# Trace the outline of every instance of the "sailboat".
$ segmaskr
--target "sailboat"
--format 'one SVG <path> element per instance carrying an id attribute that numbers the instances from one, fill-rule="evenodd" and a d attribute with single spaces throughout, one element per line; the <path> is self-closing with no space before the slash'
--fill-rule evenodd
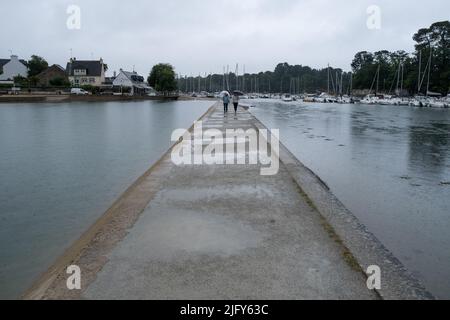
<path id="1" fill-rule="evenodd" d="M 361 101 L 362 104 L 377 104 L 379 103 L 379 99 L 376 93 L 378 92 L 379 83 L 380 65 L 378 65 L 377 71 L 373 80 L 371 87 L 369 91 L 369 94 L 364 97 Z M 372 94 L 372 91 L 375 84 L 376 81 L 376 89 L 375 94 Z"/>
<path id="2" fill-rule="evenodd" d="M 411 106 L 429 107 L 440 108 L 446 108 L 450 107 L 450 103 L 449 103 L 448 99 L 440 99 L 442 94 L 430 91 L 430 80 L 432 64 L 432 49 L 430 46 L 430 55 L 424 72 L 422 77 L 421 70 L 421 62 L 422 52 L 420 52 L 419 59 L 419 68 L 418 89 L 418 93 L 410 103 Z M 425 96 L 421 95 L 421 90 L 425 77 L 427 74 L 427 79 L 426 92 Z"/>
<path id="3" fill-rule="evenodd" d="M 292 96 L 289 94 L 284 94 L 282 97 L 282 101 L 285 102 L 292 102 L 293 100 Z"/>

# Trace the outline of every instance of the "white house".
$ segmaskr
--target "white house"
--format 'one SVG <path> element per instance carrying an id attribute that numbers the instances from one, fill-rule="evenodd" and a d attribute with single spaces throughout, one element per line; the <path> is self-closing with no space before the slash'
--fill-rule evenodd
<path id="1" fill-rule="evenodd" d="M 66 71 L 68 78 L 72 85 L 76 87 L 86 85 L 90 85 L 99 87 L 105 82 L 105 78 L 106 66 L 103 61 L 103 59 L 97 60 L 76 60 L 76 58 L 71 58 L 66 67 Z"/>
<path id="2" fill-rule="evenodd" d="M 116 77 L 113 82 L 113 87 L 120 88 L 122 93 L 124 88 L 131 91 L 130 92 L 131 95 L 143 95 L 147 94 L 152 91 L 152 88 L 148 86 L 143 77 L 134 71 L 133 72 L 125 71 L 120 68 L 120 73 Z"/>
<path id="3" fill-rule="evenodd" d="M 14 77 L 19 76 L 28 77 L 28 69 L 24 60 L 19 60 L 17 55 L 11 55 L 11 59 L 0 59 L 0 82 L 7 82 L 12 83 Z"/>

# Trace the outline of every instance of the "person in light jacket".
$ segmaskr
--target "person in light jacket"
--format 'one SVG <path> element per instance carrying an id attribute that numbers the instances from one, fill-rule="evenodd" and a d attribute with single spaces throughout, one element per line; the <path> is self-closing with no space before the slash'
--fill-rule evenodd
<path id="1" fill-rule="evenodd" d="M 230 101 L 229 95 L 228 94 L 224 94 L 223 99 L 222 97 L 224 108 L 224 113 L 225 115 L 228 111 L 228 105 Z"/>

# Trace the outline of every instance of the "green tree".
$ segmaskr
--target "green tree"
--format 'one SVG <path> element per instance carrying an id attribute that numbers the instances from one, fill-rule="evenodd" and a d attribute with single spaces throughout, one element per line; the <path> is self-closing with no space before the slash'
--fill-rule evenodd
<path id="1" fill-rule="evenodd" d="M 37 75 L 43 71 L 48 68 L 48 64 L 46 60 L 45 59 L 41 57 L 36 55 L 32 55 L 30 61 L 29 59 L 28 64 L 29 74 L 28 72 L 29 77 L 32 77 Z"/>
<path id="2" fill-rule="evenodd" d="M 364 67 L 373 63 L 374 59 L 374 57 L 372 53 L 365 51 L 361 51 L 356 54 L 351 64 L 352 68 L 355 73 L 359 71 L 364 68 Z"/>
<path id="3" fill-rule="evenodd" d="M 174 69 L 172 65 L 168 64 L 161 63 L 154 66 L 153 67 L 148 78 L 149 85 L 153 87 L 157 92 L 163 92 L 166 96 L 170 92 L 177 90 L 177 83 Z"/>
<path id="4" fill-rule="evenodd" d="M 14 84 L 15 86 L 26 87 L 24 86 L 29 86 L 29 82 L 28 79 L 22 76 L 18 75 L 13 78 Z"/>
<path id="5" fill-rule="evenodd" d="M 450 87 L 450 21 L 441 21 L 433 24 L 428 28 L 421 28 L 413 37 L 413 39 L 416 43 L 416 57 L 422 56 L 422 71 L 424 70 L 430 56 L 431 58 L 430 90 L 443 93 L 447 93 Z"/>
<path id="6" fill-rule="evenodd" d="M 50 85 L 56 87 L 70 87 L 71 84 L 70 83 L 68 80 L 62 77 L 56 77 L 58 78 L 51 79 L 49 82 Z"/>
<path id="7" fill-rule="evenodd" d="M 35 76 L 29 76 L 28 78 L 28 82 L 30 86 L 37 86 L 37 85 L 39 81 L 39 79 Z"/>
<path id="8" fill-rule="evenodd" d="M 373 80 L 378 68 L 378 63 L 384 59 L 385 54 L 378 52 L 377 57 L 372 53 L 365 51 L 361 51 L 356 54 L 351 64 L 352 69 L 354 73 L 353 81 L 353 85 L 355 89 L 369 89 L 373 82 Z"/>

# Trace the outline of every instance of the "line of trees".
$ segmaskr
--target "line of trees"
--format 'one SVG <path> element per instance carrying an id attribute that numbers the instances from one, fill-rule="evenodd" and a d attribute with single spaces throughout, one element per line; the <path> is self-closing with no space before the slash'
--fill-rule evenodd
<path id="1" fill-rule="evenodd" d="M 278 64 L 273 72 L 269 71 L 252 74 L 248 73 L 236 76 L 236 73 L 215 74 L 193 77 L 182 76 L 178 78 L 178 89 L 184 92 L 197 92 L 202 91 L 215 92 L 223 90 L 239 90 L 247 92 L 270 93 L 290 93 L 294 94 L 306 92 L 318 92 L 330 90 L 330 92 L 340 92 L 347 93 L 350 87 L 350 73 L 343 72 L 343 70 L 334 68 L 314 69 L 307 66 L 297 65 L 291 65 L 285 62 Z"/>
<path id="2" fill-rule="evenodd" d="M 358 52 L 351 63 L 352 72 L 345 72 L 341 69 L 329 67 L 321 69 L 314 69 L 306 66 L 281 63 L 276 66 L 275 70 L 251 74 L 237 75 L 235 73 L 213 74 L 201 76 L 179 76 L 177 82 L 178 89 L 184 92 L 197 92 L 202 91 L 215 92 L 223 90 L 240 90 L 248 92 L 273 93 L 302 93 L 327 92 L 339 94 L 349 93 L 351 89 L 367 90 L 371 89 L 382 93 L 414 94 L 420 92 L 425 94 L 430 91 L 448 95 L 450 87 L 450 21 L 435 22 L 428 28 L 421 29 L 412 37 L 416 44 L 414 53 L 399 51 L 392 52 L 384 50 L 373 53 L 365 51 Z"/>
<path id="3" fill-rule="evenodd" d="M 372 87 L 375 91 L 374 79 L 377 82 L 379 91 L 394 93 L 397 88 L 403 84 L 403 88 L 410 94 L 414 94 L 419 92 L 425 94 L 429 91 L 444 94 L 448 94 L 450 87 L 450 21 L 445 21 L 432 24 L 429 28 L 420 29 L 413 37 L 415 43 L 415 53 L 408 53 L 404 51 L 399 51 L 391 52 L 384 50 L 372 53 L 366 51 L 358 52 L 353 60 L 351 65 L 354 76 L 353 78 L 354 88 L 359 89 L 368 89 Z"/>

